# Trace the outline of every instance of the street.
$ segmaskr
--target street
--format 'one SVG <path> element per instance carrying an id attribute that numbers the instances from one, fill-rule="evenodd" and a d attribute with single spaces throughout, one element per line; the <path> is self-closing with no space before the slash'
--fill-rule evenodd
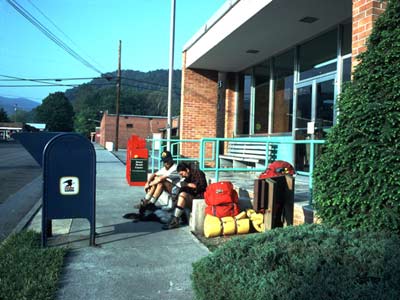
<path id="1" fill-rule="evenodd" d="M 40 176 L 42 172 L 40 166 L 20 144 L 15 142 L 1 142 L 0 145 L 0 241 L 7 237 L 19 222 L 41 197 L 42 193 L 41 180 Z"/>

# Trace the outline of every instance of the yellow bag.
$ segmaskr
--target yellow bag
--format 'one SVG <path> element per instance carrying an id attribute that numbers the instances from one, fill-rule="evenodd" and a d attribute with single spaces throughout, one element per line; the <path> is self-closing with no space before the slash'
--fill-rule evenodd
<path id="1" fill-rule="evenodd" d="M 206 238 L 214 237 L 222 235 L 221 234 L 222 229 L 221 225 L 221 222 L 219 218 L 211 215 L 207 214 L 204 221 L 204 234 Z"/>
<path id="2" fill-rule="evenodd" d="M 247 218 L 243 219 L 236 220 L 236 233 L 239 234 L 245 234 L 249 232 L 250 228 L 250 220 Z"/>
<path id="3" fill-rule="evenodd" d="M 252 209 L 248 209 L 246 212 L 248 217 L 249 217 L 255 230 L 259 232 L 263 232 L 265 231 L 265 227 L 263 218 L 264 218 L 263 214 L 259 213 L 257 213 Z"/>
<path id="4" fill-rule="evenodd" d="M 222 227 L 222 231 L 223 235 L 231 235 L 235 234 L 236 225 L 235 220 L 233 217 L 225 217 L 221 218 Z"/>
<path id="5" fill-rule="evenodd" d="M 223 235 L 244 234 L 249 232 L 250 228 L 250 220 L 251 219 L 247 218 L 246 212 L 243 212 L 234 217 L 224 217 L 220 219 L 217 217 L 207 214 L 204 221 L 204 236 L 207 238 L 219 236 L 223 234 Z"/>

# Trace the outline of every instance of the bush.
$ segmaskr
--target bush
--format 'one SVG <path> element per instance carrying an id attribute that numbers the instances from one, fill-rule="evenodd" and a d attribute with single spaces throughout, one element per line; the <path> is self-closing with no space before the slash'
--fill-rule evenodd
<path id="1" fill-rule="evenodd" d="M 5 300 L 27 299 L 32 300 L 39 300 L 54 299 L 60 271 L 63 263 L 63 258 L 67 250 L 59 248 L 48 248 L 44 249 L 40 248 L 40 234 L 31 231 L 27 231 L 11 236 L 0 245 L 0 299 Z"/>
<path id="2" fill-rule="evenodd" d="M 400 299 L 400 239 L 398 235 L 371 233 L 363 233 L 359 231 L 347 232 L 336 229 L 330 229 L 322 225 L 304 225 L 271 230 L 263 234 L 259 234 L 233 239 L 206 257 L 193 264 L 192 281 L 196 299 L 240 299 L 265 300 L 272 299 L 277 300 L 344 299 L 348 300 L 357 299 Z"/>
<path id="3" fill-rule="evenodd" d="M 318 160 L 314 172 L 314 189 L 313 196 L 318 216 L 326 223 L 332 226 L 342 226 L 347 229 L 360 228 L 367 230 L 385 230 L 400 232 L 400 142 L 400 73 L 400 0 L 387 1 L 387 9 L 377 20 L 367 44 L 368 50 L 359 56 L 361 63 L 357 66 L 353 75 L 353 80 L 344 90 L 338 102 L 339 113 L 337 125 L 332 128 L 324 148 L 324 152 Z"/>

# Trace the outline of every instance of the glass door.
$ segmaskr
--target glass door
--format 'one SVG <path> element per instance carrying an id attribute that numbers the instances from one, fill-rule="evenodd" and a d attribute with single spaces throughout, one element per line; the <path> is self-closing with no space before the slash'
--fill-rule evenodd
<path id="1" fill-rule="evenodd" d="M 294 139 L 297 140 L 324 139 L 329 129 L 333 126 L 334 120 L 335 88 L 335 75 L 330 75 L 296 84 L 296 104 L 294 128 Z M 310 144 L 295 144 L 295 167 L 297 171 L 306 172 L 310 171 Z M 315 149 L 317 154 L 320 152 L 319 146 Z M 311 133 L 310 128 L 315 128 Z"/>

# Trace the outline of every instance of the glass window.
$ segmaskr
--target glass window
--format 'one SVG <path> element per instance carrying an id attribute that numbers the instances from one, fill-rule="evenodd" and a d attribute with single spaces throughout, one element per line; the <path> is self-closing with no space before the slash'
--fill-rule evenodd
<path id="1" fill-rule="evenodd" d="M 249 128 L 250 108 L 251 88 L 251 75 L 245 75 L 244 78 L 244 89 L 243 108 L 243 131 L 242 133 L 248 134 L 249 132 Z"/>
<path id="2" fill-rule="evenodd" d="M 351 80 L 351 57 L 346 57 L 348 58 L 343 59 L 343 68 L 342 83 L 346 82 Z"/>
<path id="3" fill-rule="evenodd" d="M 297 89 L 297 105 L 296 124 L 296 128 L 307 128 L 307 123 L 311 121 L 311 116 L 312 94 L 312 86 L 310 85 L 308 86 L 302 87 Z"/>
<path id="4" fill-rule="evenodd" d="M 343 25 L 343 33 L 342 44 L 341 55 L 343 56 L 352 53 L 352 23 L 348 23 Z"/>
<path id="5" fill-rule="evenodd" d="M 289 132 L 292 130 L 293 89 L 294 58 L 294 52 L 293 50 L 276 57 L 274 64 L 275 87 L 274 94 L 274 103 L 273 126 L 272 132 L 276 133 Z"/>
<path id="6" fill-rule="evenodd" d="M 254 133 L 268 133 L 268 121 L 269 99 L 269 93 L 270 69 L 270 65 L 269 61 L 268 61 L 258 65 L 254 69 L 255 90 L 254 113 Z"/>
<path id="7" fill-rule="evenodd" d="M 237 134 L 249 134 L 249 126 L 250 108 L 251 86 L 251 75 L 245 73 L 241 73 L 239 77 L 239 86 L 237 114 L 237 126 L 236 130 Z"/>
<path id="8" fill-rule="evenodd" d="M 334 98 L 334 80 L 329 80 L 327 81 L 321 82 L 317 84 L 316 115 L 316 125 L 319 129 L 328 128 L 333 126 L 333 120 Z"/>
<path id="9" fill-rule="evenodd" d="M 337 52 L 337 28 L 312 40 L 304 44 L 299 47 L 300 80 L 306 79 L 336 70 Z"/>

